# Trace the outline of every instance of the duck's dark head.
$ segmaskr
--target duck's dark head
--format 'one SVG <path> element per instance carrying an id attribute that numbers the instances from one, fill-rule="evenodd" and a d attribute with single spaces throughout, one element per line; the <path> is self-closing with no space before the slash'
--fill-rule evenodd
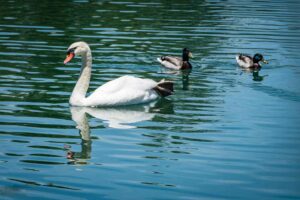
<path id="1" fill-rule="evenodd" d="M 189 61 L 189 58 L 193 58 L 192 54 L 188 48 L 184 48 L 183 50 L 182 57 L 183 61 Z"/>
<path id="2" fill-rule="evenodd" d="M 268 64 L 268 62 L 264 59 L 263 55 L 262 55 L 258 53 L 256 53 L 253 58 L 253 63 L 259 63 L 261 61 L 266 64 Z"/>

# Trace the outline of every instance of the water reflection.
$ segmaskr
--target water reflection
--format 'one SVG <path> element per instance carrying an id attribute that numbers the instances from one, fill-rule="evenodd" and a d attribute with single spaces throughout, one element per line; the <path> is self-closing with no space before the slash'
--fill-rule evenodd
<path id="1" fill-rule="evenodd" d="M 253 70 L 252 74 L 253 76 L 253 81 L 259 81 L 257 82 L 263 81 L 264 77 L 268 76 L 266 75 L 262 75 L 264 76 L 259 75 L 259 71 L 261 70 Z"/>
<path id="2" fill-rule="evenodd" d="M 95 118 L 101 119 L 105 123 L 111 128 L 123 129 L 127 129 L 136 128 L 133 124 L 142 121 L 150 120 L 154 117 L 155 113 L 149 113 L 150 106 L 143 106 L 139 107 L 132 107 L 127 108 L 123 107 L 117 108 L 103 108 L 81 107 L 72 107 L 70 108 L 73 120 L 77 123 L 77 128 L 82 132 L 86 134 L 81 134 L 83 139 L 88 139 L 87 133 L 89 132 L 89 128 L 87 124 L 88 124 L 85 114 L 86 113 L 90 115 Z"/>
<path id="3" fill-rule="evenodd" d="M 87 116 L 86 117 L 86 112 L 87 112 L 84 107 L 70 107 L 70 111 L 72 116 L 72 120 L 76 123 L 76 128 L 80 130 L 79 131 L 81 138 L 81 151 L 79 152 L 71 151 L 69 146 L 64 147 L 69 150 L 67 153 L 67 158 L 72 160 L 68 163 L 73 164 L 87 164 L 87 159 L 91 159 L 91 145 L 92 143 L 90 135 L 90 129 Z"/>
<path id="4" fill-rule="evenodd" d="M 70 107 L 70 111 L 72 116 L 72 120 L 76 123 L 76 127 L 79 131 L 81 138 L 81 152 L 76 152 L 71 150 L 71 146 L 65 144 L 65 149 L 68 150 L 66 158 L 70 159 L 70 164 L 87 164 L 87 159 L 91 159 L 92 142 L 90 134 L 90 128 L 88 120 L 87 114 L 93 117 L 101 120 L 111 128 L 120 129 L 131 129 L 136 128 L 135 122 L 136 123 L 153 119 L 156 113 L 160 112 L 167 113 L 173 113 L 173 108 L 168 100 L 162 100 L 155 102 L 148 105 L 141 105 L 124 107 L 106 108 L 79 107 Z"/>
<path id="5" fill-rule="evenodd" d="M 189 69 L 181 71 L 182 79 L 182 89 L 185 90 L 189 90 L 189 76 L 191 72 L 191 69 Z"/>
<path id="6" fill-rule="evenodd" d="M 252 75 L 252 80 L 258 82 L 260 82 L 264 80 L 264 78 L 268 76 L 269 75 L 260 75 L 260 73 L 261 69 L 242 69 L 241 73 L 240 74 L 246 73 L 249 74 L 251 73 Z"/>
<path id="7" fill-rule="evenodd" d="M 181 81 L 182 85 L 181 86 L 182 90 L 189 90 L 189 77 L 192 71 L 192 69 L 179 70 L 175 70 L 167 69 L 163 68 L 160 72 L 160 73 L 170 75 L 174 75 L 180 77 L 181 75 Z"/>

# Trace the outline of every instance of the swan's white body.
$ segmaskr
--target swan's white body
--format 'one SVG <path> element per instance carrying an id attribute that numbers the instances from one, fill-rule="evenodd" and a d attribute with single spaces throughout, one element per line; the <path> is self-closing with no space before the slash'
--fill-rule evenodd
<path id="1" fill-rule="evenodd" d="M 72 94 L 70 98 L 69 103 L 74 106 L 110 106 L 129 105 L 134 104 L 145 103 L 156 99 L 160 96 L 155 89 L 160 83 L 154 81 L 150 79 L 142 79 L 127 75 L 108 82 L 96 89 L 90 96 L 86 97 L 86 95 L 89 85 L 91 74 L 92 57 L 90 47 L 84 42 L 76 42 L 71 45 L 68 49 L 68 54 L 65 63 L 69 62 L 75 55 L 80 55 L 82 58 L 82 64 L 81 73 L 76 85 L 73 90 Z"/>
<path id="2" fill-rule="evenodd" d="M 156 99 L 160 96 L 152 89 L 158 84 L 154 81 L 149 79 L 144 79 L 138 78 L 131 76 L 123 76 L 113 80 L 106 83 L 95 90 L 91 95 L 83 99 L 81 95 L 72 95 L 70 99 L 70 104 L 76 106 L 108 106 L 129 105 L 134 104 L 145 103 Z"/>

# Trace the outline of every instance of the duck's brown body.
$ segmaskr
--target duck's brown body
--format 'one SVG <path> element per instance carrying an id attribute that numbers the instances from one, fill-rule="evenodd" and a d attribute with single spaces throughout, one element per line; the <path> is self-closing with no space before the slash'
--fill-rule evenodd
<path id="1" fill-rule="evenodd" d="M 261 67 L 262 66 L 258 63 L 261 61 L 267 64 L 268 63 L 263 57 L 261 54 L 256 54 L 252 57 L 248 55 L 243 54 L 239 54 L 236 56 L 236 60 L 239 66 L 246 69 L 260 69 Z"/>
<path id="2" fill-rule="evenodd" d="M 158 62 L 159 62 L 165 67 L 170 69 L 183 70 L 187 69 L 191 69 L 192 67 L 191 63 L 189 62 L 189 58 L 193 57 L 192 56 L 191 52 L 186 48 L 183 49 L 182 58 L 177 57 L 173 56 L 163 56 L 159 58 L 157 58 Z"/>

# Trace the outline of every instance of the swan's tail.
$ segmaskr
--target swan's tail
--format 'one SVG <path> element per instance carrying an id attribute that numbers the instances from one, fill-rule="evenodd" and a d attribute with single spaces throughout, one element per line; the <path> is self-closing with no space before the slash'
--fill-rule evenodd
<path id="1" fill-rule="evenodd" d="M 173 82 L 169 81 L 165 81 L 163 78 L 163 81 L 162 79 L 154 89 L 158 94 L 164 97 L 168 96 L 172 94 L 173 94 L 174 91 L 173 86 Z"/>

